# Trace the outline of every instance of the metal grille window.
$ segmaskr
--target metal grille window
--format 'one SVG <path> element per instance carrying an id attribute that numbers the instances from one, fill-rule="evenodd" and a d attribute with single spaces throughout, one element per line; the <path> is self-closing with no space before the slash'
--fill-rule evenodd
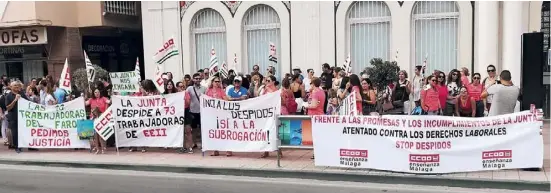
<path id="1" fill-rule="evenodd" d="M 132 1 L 104 1 L 104 12 L 106 13 L 124 15 L 134 16 L 138 16 L 139 10 L 137 4 L 140 2 Z"/>
<path id="2" fill-rule="evenodd" d="M 249 9 L 244 19 L 244 30 L 246 34 L 245 38 L 246 50 L 243 52 L 246 53 L 248 72 L 252 72 L 254 64 L 258 64 L 262 73 L 266 72 L 269 65 L 273 65 L 276 70 L 276 74 L 281 74 L 280 69 L 281 60 L 279 56 L 282 51 L 280 48 L 281 44 L 280 39 L 280 20 L 275 10 L 269 6 L 265 5 L 257 5 Z M 277 64 L 268 61 L 269 54 L 269 48 L 270 42 L 274 43 L 276 47 L 276 54 L 279 60 Z"/>
<path id="3" fill-rule="evenodd" d="M 459 27 L 458 23 L 460 17 L 457 3 L 453 1 L 420 1 L 415 3 L 413 10 L 413 15 L 412 19 L 414 48 L 413 53 L 415 59 L 412 65 L 421 64 L 427 56 L 427 72 L 431 72 L 435 70 L 439 70 L 446 73 L 453 69 L 456 69 L 458 65 L 458 31 Z"/>
<path id="4" fill-rule="evenodd" d="M 211 49 L 214 48 L 219 61 L 220 66 L 227 58 L 226 33 L 226 29 L 225 22 L 221 15 L 216 11 L 212 9 L 204 9 L 196 14 L 192 22 L 192 30 L 193 38 L 195 49 L 195 57 L 194 59 L 196 70 L 203 68 L 208 68 L 210 64 Z"/>
<path id="5" fill-rule="evenodd" d="M 362 71 L 366 67 L 370 66 L 370 60 L 374 58 L 381 58 L 384 60 L 389 60 L 391 56 L 390 43 L 391 45 L 391 13 L 386 3 L 379 1 L 359 1 L 353 3 L 350 8 L 348 14 L 348 18 L 349 36 L 347 37 L 348 41 L 349 52 L 351 57 L 352 71 L 358 73 Z"/>

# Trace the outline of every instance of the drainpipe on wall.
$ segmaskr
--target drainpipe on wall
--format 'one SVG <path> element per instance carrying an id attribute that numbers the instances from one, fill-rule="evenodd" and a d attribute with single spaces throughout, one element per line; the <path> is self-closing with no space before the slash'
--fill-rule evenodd
<path id="1" fill-rule="evenodd" d="M 473 74 L 475 73 L 474 69 L 475 57 L 475 26 L 476 28 L 475 21 L 475 15 L 476 17 L 475 11 L 476 7 L 475 6 L 475 1 L 469 1 L 471 2 L 472 10 L 472 35 L 471 42 L 472 40 L 471 59 L 471 71 L 470 69 L 471 74 Z M 480 63 L 479 65 L 481 65 Z"/>

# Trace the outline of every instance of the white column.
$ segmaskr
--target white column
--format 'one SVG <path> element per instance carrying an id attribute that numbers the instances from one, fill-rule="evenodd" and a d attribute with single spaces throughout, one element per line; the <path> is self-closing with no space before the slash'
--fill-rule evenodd
<path id="1" fill-rule="evenodd" d="M 523 32 L 522 17 L 522 2 L 518 1 L 505 1 L 503 8 L 503 14 L 502 27 L 503 25 L 502 34 L 503 32 L 502 40 L 503 44 L 502 53 L 502 70 L 509 70 L 512 76 L 512 80 L 515 85 L 520 86 L 521 74 L 521 54 L 522 50 L 521 46 L 521 37 Z M 518 112 L 520 109 L 520 102 L 517 101 L 515 112 Z"/>
<path id="2" fill-rule="evenodd" d="M 476 11 L 475 15 L 477 23 L 476 22 L 475 42 L 477 50 L 475 61 L 475 68 L 473 69 L 473 73 L 476 72 L 480 73 L 483 77 L 487 75 L 486 70 L 488 65 L 493 64 L 494 66 L 498 66 L 498 27 L 499 29 L 498 20 L 498 14 L 499 16 L 498 7 L 498 1 L 476 1 Z"/>
<path id="3" fill-rule="evenodd" d="M 503 32 L 502 40 L 503 44 L 502 53 L 502 64 L 503 70 L 509 70 L 512 75 L 512 80 L 515 85 L 520 85 L 521 75 L 521 37 L 523 32 L 522 19 L 522 2 L 518 1 L 505 1 L 503 8 L 503 25 L 502 34 Z"/>

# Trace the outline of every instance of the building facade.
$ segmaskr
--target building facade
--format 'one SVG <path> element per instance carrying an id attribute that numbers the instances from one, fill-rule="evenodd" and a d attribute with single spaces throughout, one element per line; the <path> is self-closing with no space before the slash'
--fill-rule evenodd
<path id="1" fill-rule="evenodd" d="M 268 61 L 270 41 L 276 45 L 279 60 L 275 67 L 280 72 L 290 72 L 292 67 L 298 66 L 304 69 L 311 68 L 320 74 L 322 62 L 340 66 L 350 54 L 354 73 L 358 72 L 370 65 L 369 61 L 375 57 L 397 61 L 401 68 L 411 73 L 414 66 L 427 60 L 429 70 L 438 69 L 446 72 L 456 68 L 466 67 L 475 72 L 486 74 L 486 65 L 495 64 L 499 70 L 506 69 L 513 71 L 514 82 L 520 82 L 521 37 L 522 33 L 547 30 L 546 39 L 548 43 L 548 22 L 543 21 L 543 4 L 549 2 L 535 1 L 516 2 L 466 1 L 418 1 L 338 1 L 332 2 L 270 1 L 266 2 L 258 1 L 182 1 L 180 2 L 142 2 L 142 8 L 145 58 L 151 57 L 166 39 L 173 37 L 178 40 L 182 53 L 179 58 L 170 60 L 165 63 L 165 69 L 170 69 L 177 77 L 194 72 L 198 69 L 208 67 L 210 60 L 210 52 L 213 47 L 220 61 L 226 61 L 231 67 L 237 57 L 236 70 L 243 72 L 250 72 L 254 64 L 259 64 L 262 71 L 269 65 L 274 65 Z M 147 59 L 145 63 L 146 76 L 152 77 L 155 67 L 153 60 Z"/>
<path id="2" fill-rule="evenodd" d="M 78 1 L 5 1 L 0 3 L 0 54 L 0 74 L 4 74 L 11 78 L 16 78 L 26 82 L 32 79 L 49 74 L 56 78 L 60 76 L 65 59 L 69 61 L 71 71 L 84 67 L 84 61 L 83 50 L 86 50 L 92 62 L 110 71 L 128 70 L 134 68 L 136 57 L 143 57 L 141 26 L 140 2 L 124 2 L 108 1 L 100 2 Z"/>

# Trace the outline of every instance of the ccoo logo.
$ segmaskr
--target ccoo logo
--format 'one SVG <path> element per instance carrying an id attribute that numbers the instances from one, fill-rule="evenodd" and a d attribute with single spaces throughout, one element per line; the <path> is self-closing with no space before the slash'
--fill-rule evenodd
<path id="1" fill-rule="evenodd" d="M 420 162 L 424 163 L 439 162 L 439 154 L 410 154 L 409 157 L 409 161 L 412 162 Z"/>
<path id="2" fill-rule="evenodd" d="M 345 149 L 340 149 L 340 156 L 345 157 L 358 157 L 367 158 L 368 156 L 368 150 L 363 150 Z"/>
<path id="3" fill-rule="evenodd" d="M 490 159 L 507 158 L 512 158 L 512 150 L 497 150 L 493 151 L 486 151 L 482 153 L 482 159 Z"/>

